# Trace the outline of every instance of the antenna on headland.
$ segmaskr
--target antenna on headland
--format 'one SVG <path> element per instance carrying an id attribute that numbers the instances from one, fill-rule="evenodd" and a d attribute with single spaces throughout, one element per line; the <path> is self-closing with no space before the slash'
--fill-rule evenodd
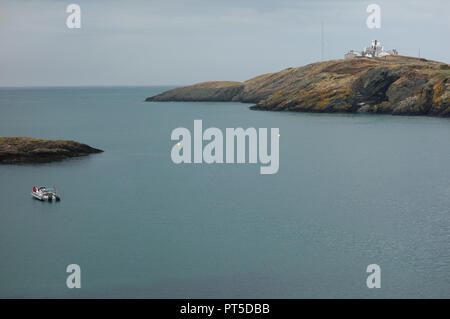
<path id="1" fill-rule="evenodd" d="M 324 59 L 324 23 L 322 19 L 321 24 L 321 61 L 325 60 Z"/>
<path id="2" fill-rule="evenodd" d="M 421 52 L 419 47 L 419 53 L 418 57 L 421 58 Z"/>

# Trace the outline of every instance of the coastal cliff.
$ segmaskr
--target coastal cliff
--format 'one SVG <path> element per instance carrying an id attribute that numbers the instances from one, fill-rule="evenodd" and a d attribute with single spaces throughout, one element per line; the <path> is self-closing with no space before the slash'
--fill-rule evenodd
<path id="1" fill-rule="evenodd" d="M 278 111 L 324 112 L 364 112 L 403 115 L 417 115 L 450 116 L 450 68 L 448 64 L 405 56 L 388 56 L 384 58 L 360 58 L 326 61 L 295 68 L 290 68 L 277 72 L 262 75 L 244 82 L 206 82 L 173 89 L 145 99 L 147 101 L 234 101 L 254 104 L 250 109 Z"/>
<path id="2" fill-rule="evenodd" d="M 84 144 L 73 141 L 61 140 L 46 140 L 22 137 L 0 137 L 0 164 L 29 163 L 38 163 L 55 161 L 73 157 L 85 156 L 94 153 L 100 153 L 104 151 L 96 149 Z"/>

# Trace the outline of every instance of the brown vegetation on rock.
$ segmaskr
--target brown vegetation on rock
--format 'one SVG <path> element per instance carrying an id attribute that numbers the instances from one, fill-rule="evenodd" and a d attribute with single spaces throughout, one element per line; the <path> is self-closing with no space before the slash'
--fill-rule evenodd
<path id="1" fill-rule="evenodd" d="M 277 72 L 262 75 L 244 82 L 207 82 L 174 89 L 146 99 L 148 101 L 230 101 L 254 103 L 251 109 L 281 111 L 327 112 L 365 112 L 410 115 L 450 116 L 450 75 L 449 66 L 444 63 L 403 56 L 388 56 L 384 58 L 360 58 L 320 62 L 297 68 L 290 68 Z"/>
<path id="2" fill-rule="evenodd" d="M 60 140 L 47 140 L 23 137 L 0 137 L 0 164 L 21 163 L 28 163 L 49 162 L 72 157 L 85 156 L 94 153 L 99 153 L 104 151 L 74 141 Z"/>

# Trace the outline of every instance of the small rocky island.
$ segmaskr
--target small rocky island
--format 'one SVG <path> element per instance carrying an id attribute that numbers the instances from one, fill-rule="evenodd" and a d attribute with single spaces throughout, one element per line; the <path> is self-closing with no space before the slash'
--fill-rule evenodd
<path id="1" fill-rule="evenodd" d="M 86 156 L 93 153 L 100 153 L 104 151 L 96 149 L 84 144 L 73 141 L 63 140 L 47 140 L 22 137 L 0 137 L 0 164 L 31 163 L 41 163 L 61 160 L 73 157 Z"/>
<path id="2" fill-rule="evenodd" d="M 279 72 L 265 74 L 243 82 L 206 82 L 173 89 L 145 99 L 147 101 L 230 101 L 252 103 L 251 109 L 262 110 L 283 111 L 320 112 L 326 113 L 337 112 L 364 112 L 406 115 L 450 116 L 450 66 L 444 63 L 406 56 L 391 55 L 378 58 L 359 57 L 350 59 L 320 62 L 301 67 L 285 69 Z"/>

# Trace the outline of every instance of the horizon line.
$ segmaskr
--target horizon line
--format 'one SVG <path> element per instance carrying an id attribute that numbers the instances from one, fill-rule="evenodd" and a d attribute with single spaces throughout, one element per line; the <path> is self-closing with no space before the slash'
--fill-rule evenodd
<path id="1" fill-rule="evenodd" d="M 33 88 L 108 88 L 115 87 L 119 88 L 130 87 L 160 87 L 177 86 L 181 86 L 190 85 L 188 84 L 159 84 L 157 85 L 10 85 L 0 85 L 0 89 L 10 89 Z"/>

